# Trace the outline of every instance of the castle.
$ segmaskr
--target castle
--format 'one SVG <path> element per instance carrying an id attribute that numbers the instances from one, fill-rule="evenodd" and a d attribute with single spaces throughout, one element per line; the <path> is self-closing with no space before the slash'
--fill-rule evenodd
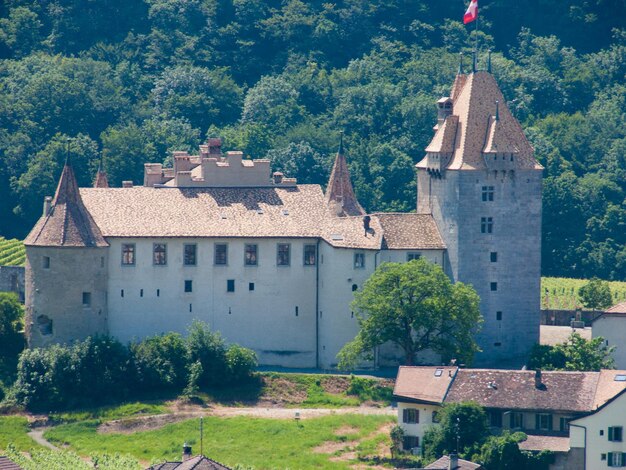
<path id="1" fill-rule="evenodd" d="M 65 164 L 54 198 L 46 197 L 43 214 L 26 240 L 26 329 L 31 348 L 107 333 L 124 342 L 170 331 L 184 332 L 195 318 L 206 322 L 224 338 L 255 350 L 261 364 L 295 367 L 334 367 L 338 350 L 358 333 L 358 322 L 350 307 L 353 294 L 382 262 L 402 262 L 420 257 L 439 264 L 453 280 L 472 284 L 481 298 L 480 308 L 485 321 L 477 340 L 483 351 L 476 362 L 488 365 L 524 356 L 539 337 L 541 193 L 542 167 L 538 164 L 518 122 L 510 112 L 492 74 L 486 71 L 458 72 L 450 96 L 437 101 L 438 121 L 425 157 L 417 164 L 417 212 L 366 214 L 354 194 L 343 148 L 339 148 L 325 194 L 319 185 L 300 184 L 278 172 L 271 174 L 269 160 L 245 160 L 241 152 L 222 152 L 220 139 L 209 139 L 196 156 L 175 151 L 173 169 L 146 163 L 143 187 L 125 181 L 120 189 L 108 187 L 105 174 L 99 171 L 93 188 L 78 188 L 70 163 Z M 374 366 L 394 362 L 393 353 L 380 348 Z"/>

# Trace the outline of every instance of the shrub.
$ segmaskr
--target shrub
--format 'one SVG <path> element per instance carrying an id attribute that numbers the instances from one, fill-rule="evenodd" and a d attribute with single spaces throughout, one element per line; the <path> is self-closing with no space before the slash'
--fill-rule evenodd
<path id="1" fill-rule="evenodd" d="M 240 383 L 249 380 L 253 372 L 257 365 L 257 361 L 256 354 L 251 350 L 235 344 L 228 347 L 228 349 L 225 356 L 228 375 L 227 378 L 228 382 L 233 383 Z"/>
<path id="2" fill-rule="evenodd" d="M 212 332 L 206 323 L 194 321 L 190 327 L 187 342 L 188 360 L 192 363 L 199 361 L 202 367 L 202 374 L 199 381 L 199 385 L 212 386 L 222 384 L 227 375 L 226 356 L 226 347 L 224 341 L 219 333 Z"/>
<path id="3" fill-rule="evenodd" d="M 187 350 L 184 338 L 179 334 L 173 333 L 151 337 L 130 345 L 130 349 L 136 370 L 138 386 L 145 391 L 166 389 L 173 390 L 181 390 L 187 382 L 188 371 Z"/>

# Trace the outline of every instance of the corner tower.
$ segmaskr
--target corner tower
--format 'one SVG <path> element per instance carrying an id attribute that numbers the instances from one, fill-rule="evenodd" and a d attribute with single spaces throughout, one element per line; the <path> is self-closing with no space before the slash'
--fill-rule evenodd
<path id="1" fill-rule="evenodd" d="M 38 347 L 53 343 L 62 343 L 96 334 L 107 333 L 107 286 L 108 244 L 83 203 L 71 165 L 67 161 L 62 172 L 54 198 L 46 197 L 42 216 L 25 240 L 26 252 L 26 336 L 30 347 Z"/>
<path id="2" fill-rule="evenodd" d="M 484 322 L 477 339 L 483 351 L 475 358 L 478 364 L 516 365 L 539 339 L 541 224 L 541 192 L 542 168 L 534 157 L 534 150 L 526 138 L 518 121 L 513 117 L 493 76 L 489 72 L 477 71 L 466 75 L 460 72 L 455 79 L 450 96 L 438 101 L 438 122 L 433 139 L 426 149 L 426 155 L 417 165 L 417 213 L 432 214 L 447 246 L 446 270 L 453 280 L 471 284 L 479 294 Z"/>
<path id="3" fill-rule="evenodd" d="M 343 134 L 342 134 L 338 150 L 332 170 L 329 179 L 325 194 L 326 201 L 334 214 L 340 217 L 364 215 L 365 212 L 355 196 L 343 148 Z"/>

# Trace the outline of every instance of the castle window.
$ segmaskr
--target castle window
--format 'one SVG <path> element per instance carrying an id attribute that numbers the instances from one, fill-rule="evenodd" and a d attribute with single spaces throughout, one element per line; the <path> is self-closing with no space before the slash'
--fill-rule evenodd
<path id="1" fill-rule="evenodd" d="M 160 289 L 156 289 L 156 296 L 159 297 L 160 297 Z"/>
<path id="2" fill-rule="evenodd" d="M 497 262 L 498 258 L 498 253 L 496 252 L 491 252 L 490 255 L 490 261 L 493 263 Z"/>
<path id="3" fill-rule="evenodd" d="M 228 259 L 228 244 L 215 244 L 214 259 L 214 265 L 227 265 Z"/>
<path id="4" fill-rule="evenodd" d="M 494 201 L 494 186 L 482 186 L 482 201 L 486 202 L 487 201 Z"/>
<path id="5" fill-rule="evenodd" d="M 121 289 L 120 293 L 122 298 L 124 297 L 124 289 Z"/>
<path id="6" fill-rule="evenodd" d="M 312 266 L 316 265 L 317 252 L 317 248 L 316 245 L 312 245 L 308 244 L 309 245 L 304 245 L 304 265 L 307 266 Z"/>
<path id="7" fill-rule="evenodd" d="M 498 286 L 497 282 L 491 282 L 490 285 L 490 290 L 493 291 L 497 291 L 498 287 Z"/>
<path id="8" fill-rule="evenodd" d="M 82 301 L 83 307 L 90 307 L 91 305 L 91 293 L 89 292 L 83 292 L 82 295 Z"/>
<path id="9" fill-rule="evenodd" d="M 295 306 L 295 316 L 297 317 L 299 314 L 299 307 L 297 306 Z"/>
<path id="10" fill-rule="evenodd" d="M 183 261 L 185 266 L 195 266 L 197 263 L 197 244 L 185 244 L 184 246 Z"/>
<path id="11" fill-rule="evenodd" d="M 144 289 L 140 289 L 140 297 L 143 297 L 144 295 Z"/>
<path id="12" fill-rule="evenodd" d="M 122 265 L 130 266 L 135 264 L 135 244 L 122 244 Z"/>
<path id="13" fill-rule="evenodd" d="M 502 311 L 497 311 L 496 314 L 496 320 L 501 321 L 502 319 Z"/>
<path id="14" fill-rule="evenodd" d="M 42 259 L 42 267 L 45 269 L 49 269 L 50 267 L 50 257 L 46 256 L 45 255 Z"/>
<path id="15" fill-rule="evenodd" d="M 410 424 L 415 424 L 419 423 L 419 410 L 412 408 L 407 408 L 403 410 L 403 423 Z"/>
<path id="16" fill-rule="evenodd" d="M 235 292 L 235 281 L 234 279 L 231 279 L 227 280 L 227 292 Z"/>
<path id="17" fill-rule="evenodd" d="M 277 244 L 277 266 L 290 266 L 290 244 Z"/>
<path id="18" fill-rule="evenodd" d="M 358 285 L 356 284 L 352 284 L 352 291 L 354 292 L 358 290 Z"/>
<path id="19" fill-rule="evenodd" d="M 491 217 L 481 217 L 481 233 L 492 233 L 493 231 L 493 218 Z"/>
<path id="20" fill-rule="evenodd" d="M 193 289 L 192 286 L 192 280 L 185 280 L 184 283 L 184 292 L 187 293 L 191 293 Z"/>
<path id="21" fill-rule="evenodd" d="M 354 256 L 354 268 L 364 268 L 365 266 L 365 254 L 363 253 L 355 253 Z"/>
<path id="22" fill-rule="evenodd" d="M 249 285 L 249 291 L 254 291 L 255 289 L 255 283 L 250 282 Z"/>
<path id="23" fill-rule="evenodd" d="M 258 246 L 255 244 L 246 244 L 244 250 L 244 266 L 257 266 L 258 262 L 258 257 L 257 259 L 258 251 Z"/>
<path id="24" fill-rule="evenodd" d="M 162 243 L 154 243 L 153 246 L 153 264 L 156 265 L 163 266 L 167 264 L 167 245 Z"/>

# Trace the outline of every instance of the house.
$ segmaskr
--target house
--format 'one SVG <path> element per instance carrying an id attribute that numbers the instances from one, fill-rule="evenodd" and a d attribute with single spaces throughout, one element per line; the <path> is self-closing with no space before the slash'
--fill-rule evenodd
<path id="1" fill-rule="evenodd" d="M 593 338 L 600 337 L 604 338 L 606 345 L 614 347 L 612 354 L 615 363 L 615 367 L 626 369 L 626 346 L 623 339 L 626 334 L 626 301 L 615 305 L 609 308 L 594 320 L 592 324 L 591 334 Z"/>
<path id="2" fill-rule="evenodd" d="M 454 454 L 450 454 L 452 455 L 442 457 L 425 467 L 425 470 L 484 470 L 484 467 L 479 464 L 466 460 L 458 458 L 458 456 Z"/>
<path id="3" fill-rule="evenodd" d="M 358 321 L 350 306 L 354 294 L 382 262 L 402 262 L 421 257 L 440 265 L 452 280 L 472 284 L 479 294 L 484 323 L 477 340 L 483 351 L 477 363 L 520 362 L 539 337 L 541 189 L 542 170 L 517 120 L 512 115 L 491 72 L 475 70 L 457 73 L 450 96 L 437 102 L 438 118 L 433 139 L 417 166 L 417 211 L 408 213 L 365 213 L 354 192 L 342 143 L 339 148 L 325 193 L 319 185 L 301 184 L 279 172 L 271 173 L 270 160 L 245 158 L 241 152 L 222 152 L 220 139 L 209 139 L 195 155 L 175 151 L 172 169 L 157 163 L 146 163 L 142 187 L 127 181 L 119 188 L 108 187 L 106 175 L 99 171 L 93 188 L 78 188 L 70 161 L 64 166 L 55 196 L 45 198 L 43 214 L 26 239 L 26 330 L 29 346 L 36 347 L 107 333 L 124 342 L 170 331 L 185 332 L 193 319 L 202 320 L 228 340 L 255 350 L 261 364 L 295 367 L 334 368 L 338 351 L 358 333 Z M 373 366 L 397 363 L 397 350 L 378 348 Z"/>
<path id="4" fill-rule="evenodd" d="M 166 462 L 154 465 L 145 470 L 230 470 L 230 467 L 228 467 L 202 455 L 192 456 L 192 447 L 185 444 L 183 447 L 182 461 Z"/>
<path id="5" fill-rule="evenodd" d="M 530 436 L 528 441 L 519 446 L 526 450 L 550 450 L 563 453 L 569 453 L 570 422 L 594 413 L 626 389 L 626 371 L 604 370 L 596 372 L 536 371 L 519 370 L 463 369 L 456 367 L 403 367 L 399 368 L 393 395 L 398 404 L 398 420 L 405 433 L 404 449 L 420 447 L 424 433 L 429 427 L 437 424 L 437 411 L 446 403 L 474 402 L 486 408 L 490 426 L 495 433 L 503 430 L 522 431 Z"/>

